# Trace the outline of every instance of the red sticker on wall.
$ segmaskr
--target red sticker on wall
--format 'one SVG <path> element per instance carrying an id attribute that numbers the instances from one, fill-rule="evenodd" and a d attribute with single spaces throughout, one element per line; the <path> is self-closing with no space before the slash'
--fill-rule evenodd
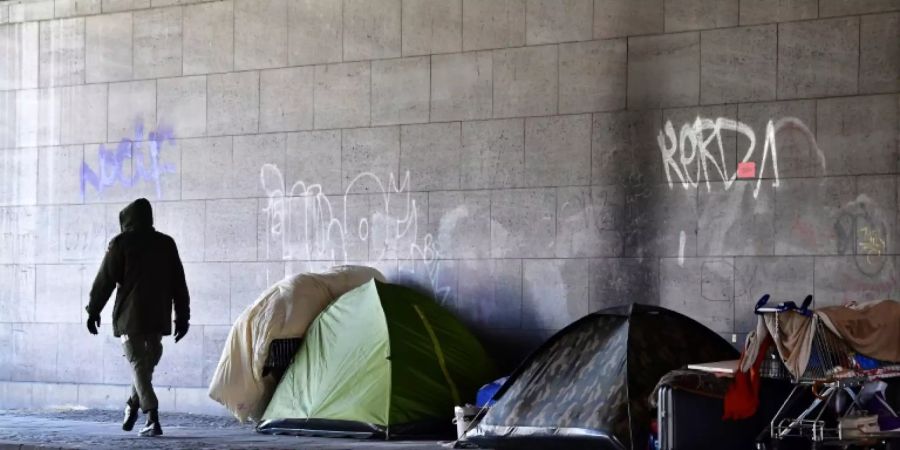
<path id="1" fill-rule="evenodd" d="M 742 162 L 738 164 L 737 173 L 737 178 L 754 178 L 756 175 L 756 167 L 755 162 Z"/>

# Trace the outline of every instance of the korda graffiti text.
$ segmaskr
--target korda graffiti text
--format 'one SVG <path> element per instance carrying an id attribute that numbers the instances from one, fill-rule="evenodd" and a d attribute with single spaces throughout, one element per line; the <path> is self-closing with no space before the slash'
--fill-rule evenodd
<path id="1" fill-rule="evenodd" d="M 450 290 L 441 279 L 439 249 L 431 233 L 420 233 L 418 204 L 409 191 L 410 177 L 408 172 L 398 181 L 392 173 L 386 183 L 373 173 L 361 173 L 349 183 L 343 196 L 326 196 L 320 184 L 309 184 L 299 181 L 288 187 L 280 170 L 274 164 L 265 164 L 261 169 L 261 183 L 268 200 L 263 210 L 266 239 L 265 250 L 266 258 L 289 260 L 325 261 L 335 264 L 343 264 L 364 259 L 371 263 L 387 260 L 406 260 L 415 264 L 415 271 L 424 270 L 429 287 L 442 302 L 448 298 Z M 363 182 L 377 187 L 375 194 L 350 194 L 356 185 Z"/>
<path id="2" fill-rule="evenodd" d="M 118 184 L 125 188 L 131 188 L 138 185 L 141 181 L 153 184 L 157 197 L 162 197 L 162 186 L 161 179 L 164 174 L 175 173 L 176 169 L 173 164 L 160 162 L 160 155 L 166 142 L 174 143 L 174 133 L 172 128 L 161 125 L 154 131 L 150 131 L 145 138 L 143 123 L 138 122 L 135 126 L 133 139 L 123 138 L 118 144 L 115 150 L 106 148 L 102 143 L 97 150 L 97 170 L 92 169 L 88 163 L 87 153 L 81 169 L 81 181 L 80 185 L 82 197 L 84 197 L 88 185 L 92 186 L 97 193 L 102 195 L 104 191 Z M 131 175 L 125 170 L 130 163 L 133 169 Z M 144 145 L 148 146 L 148 158 L 144 157 Z"/>
<path id="3" fill-rule="evenodd" d="M 725 190 L 729 190 L 738 175 L 738 170 L 730 174 L 723 144 L 723 132 L 735 132 L 744 135 L 750 143 L 738 167 L 749 169 L 748 163 L 757 148 L 756 135 L 751 127 L 739 121 L 720 117 L 716 119 L 697 117 L 693 123 L 685 123 L 677 134 L 671 121 L 667 121 L 657 137 L 662 156 L 663 163 L 670 188 L 677 182 L 687 189 L 691 187 L 697 188 L 704 179 L 707 189 L 711 190 L 710 181 L 723 180 Z M 757 184 L 753 194 L 756 199 L 763 179 L 767 172 L 767 166 L 770 164 L 774 187 L 779 187 L 778 153 L 776 143 L 776 135 L 782 128 L 794 128 L 802 132 L 817 151 L 823 168 L 825 164 L 824 155 L 817 145 L 813 133 L 797 118 L 790 117 L 767 122 L 760 164 L 753 168 L 757 178 Z"/>

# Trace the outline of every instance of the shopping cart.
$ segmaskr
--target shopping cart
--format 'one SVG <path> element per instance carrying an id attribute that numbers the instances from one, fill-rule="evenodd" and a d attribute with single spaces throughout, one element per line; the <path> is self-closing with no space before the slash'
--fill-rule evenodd
<path id="1" fill-rule="evenodd" d="M 900 432 L 883 432 L 866 433 L 858 429 L 848 429 L 846 424 L 854 423 L 854 418 L 866 416 L 866 411 L 859 399 L 859 391 L 867 381 L 900 376 L 900 366 L 888 366 L 865 370 L 861 367 L 852 348 L 824 324 L 808 307 L 812 300 L 810 295 L 799 309 L 792 302 L 774 306 L 767 306 L 768 296 L 763 296 L 755 310 L 757 314 L 773 314 L 777 330 L 783 314 L 803 314 L 812 321 L 813 333 L 810 355 L 806 369 L 800 376 L 793 376 L 783 364 L 774 345 L 770 347 L 760 368 L 760 377 L 791 380 L 795 387 L 770 422 L 768 429 L 768 446 L 762 440 L 758 444 L 759 449 L 778 448 L 780 442 L 787 439 L 798 439 L 807 440 L 813 450 L 825 445 L 847 446 L 852 445 L 884 445 L 884 449 L 900 443 Z M 837 399 L 844 393 L 849 400 L 849 405 L 843 408 L 836 408 Z M 808 398 L 812 397 L 811 403 L 798 414 L 800 402 Z"/>

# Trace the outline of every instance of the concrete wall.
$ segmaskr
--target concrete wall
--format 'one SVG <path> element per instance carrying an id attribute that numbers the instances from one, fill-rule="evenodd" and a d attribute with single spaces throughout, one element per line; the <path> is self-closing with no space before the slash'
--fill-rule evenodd
<path id="1" fill-rule="evenodd" d="M 812 292 L 820 305 L 900 295 L 898 114 L 900 1 L 894 0 L 225 0 L 48 0 L 0 3 L 0 92 L 0 405 L 121 404 L 129 376 L 106 309 L 102 337 L 86 334 L 83 309 L 92 278 L 124 204 L 140 195 L 154 200 L 158 228 L 179 242 L 193 298 L 194 324 L 185 342 L 167 345 L 156 379 L 168 409 L 211 410 L 203 392 L 232 320 L 262 289 L 287 273 L 322 269 L 336 262 L 373 264 L 392 279 L 428 289 L 475 328 L 507 364 L 561 327 L 592 310 L 624 302 L 656 303 L 688 314 L 729 338 L 753 327 L 752 305 L 762 293 L 798 300 Z"/>

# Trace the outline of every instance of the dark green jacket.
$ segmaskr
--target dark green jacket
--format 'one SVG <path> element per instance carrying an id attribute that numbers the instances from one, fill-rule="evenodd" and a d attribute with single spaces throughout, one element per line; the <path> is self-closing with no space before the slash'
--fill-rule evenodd
<path id="1" fill-rule="evenodd" d="M 189 295 L 182 265 L 174 239 L 153 229 L 152 207 L 147 199 L 138 199 L 120 211 L 119 218 L 122 232 L 111 241 L 90 293 L 90 301 L 86 309 L 89 315 L 99 315 L 115 288 L 117 297 L 112 311 L 114 335 L 156 333 L 169 336 L 172 332 L 172 311 L 174 306 L 176 322 L 188 322 L 190 318 Z"/>

